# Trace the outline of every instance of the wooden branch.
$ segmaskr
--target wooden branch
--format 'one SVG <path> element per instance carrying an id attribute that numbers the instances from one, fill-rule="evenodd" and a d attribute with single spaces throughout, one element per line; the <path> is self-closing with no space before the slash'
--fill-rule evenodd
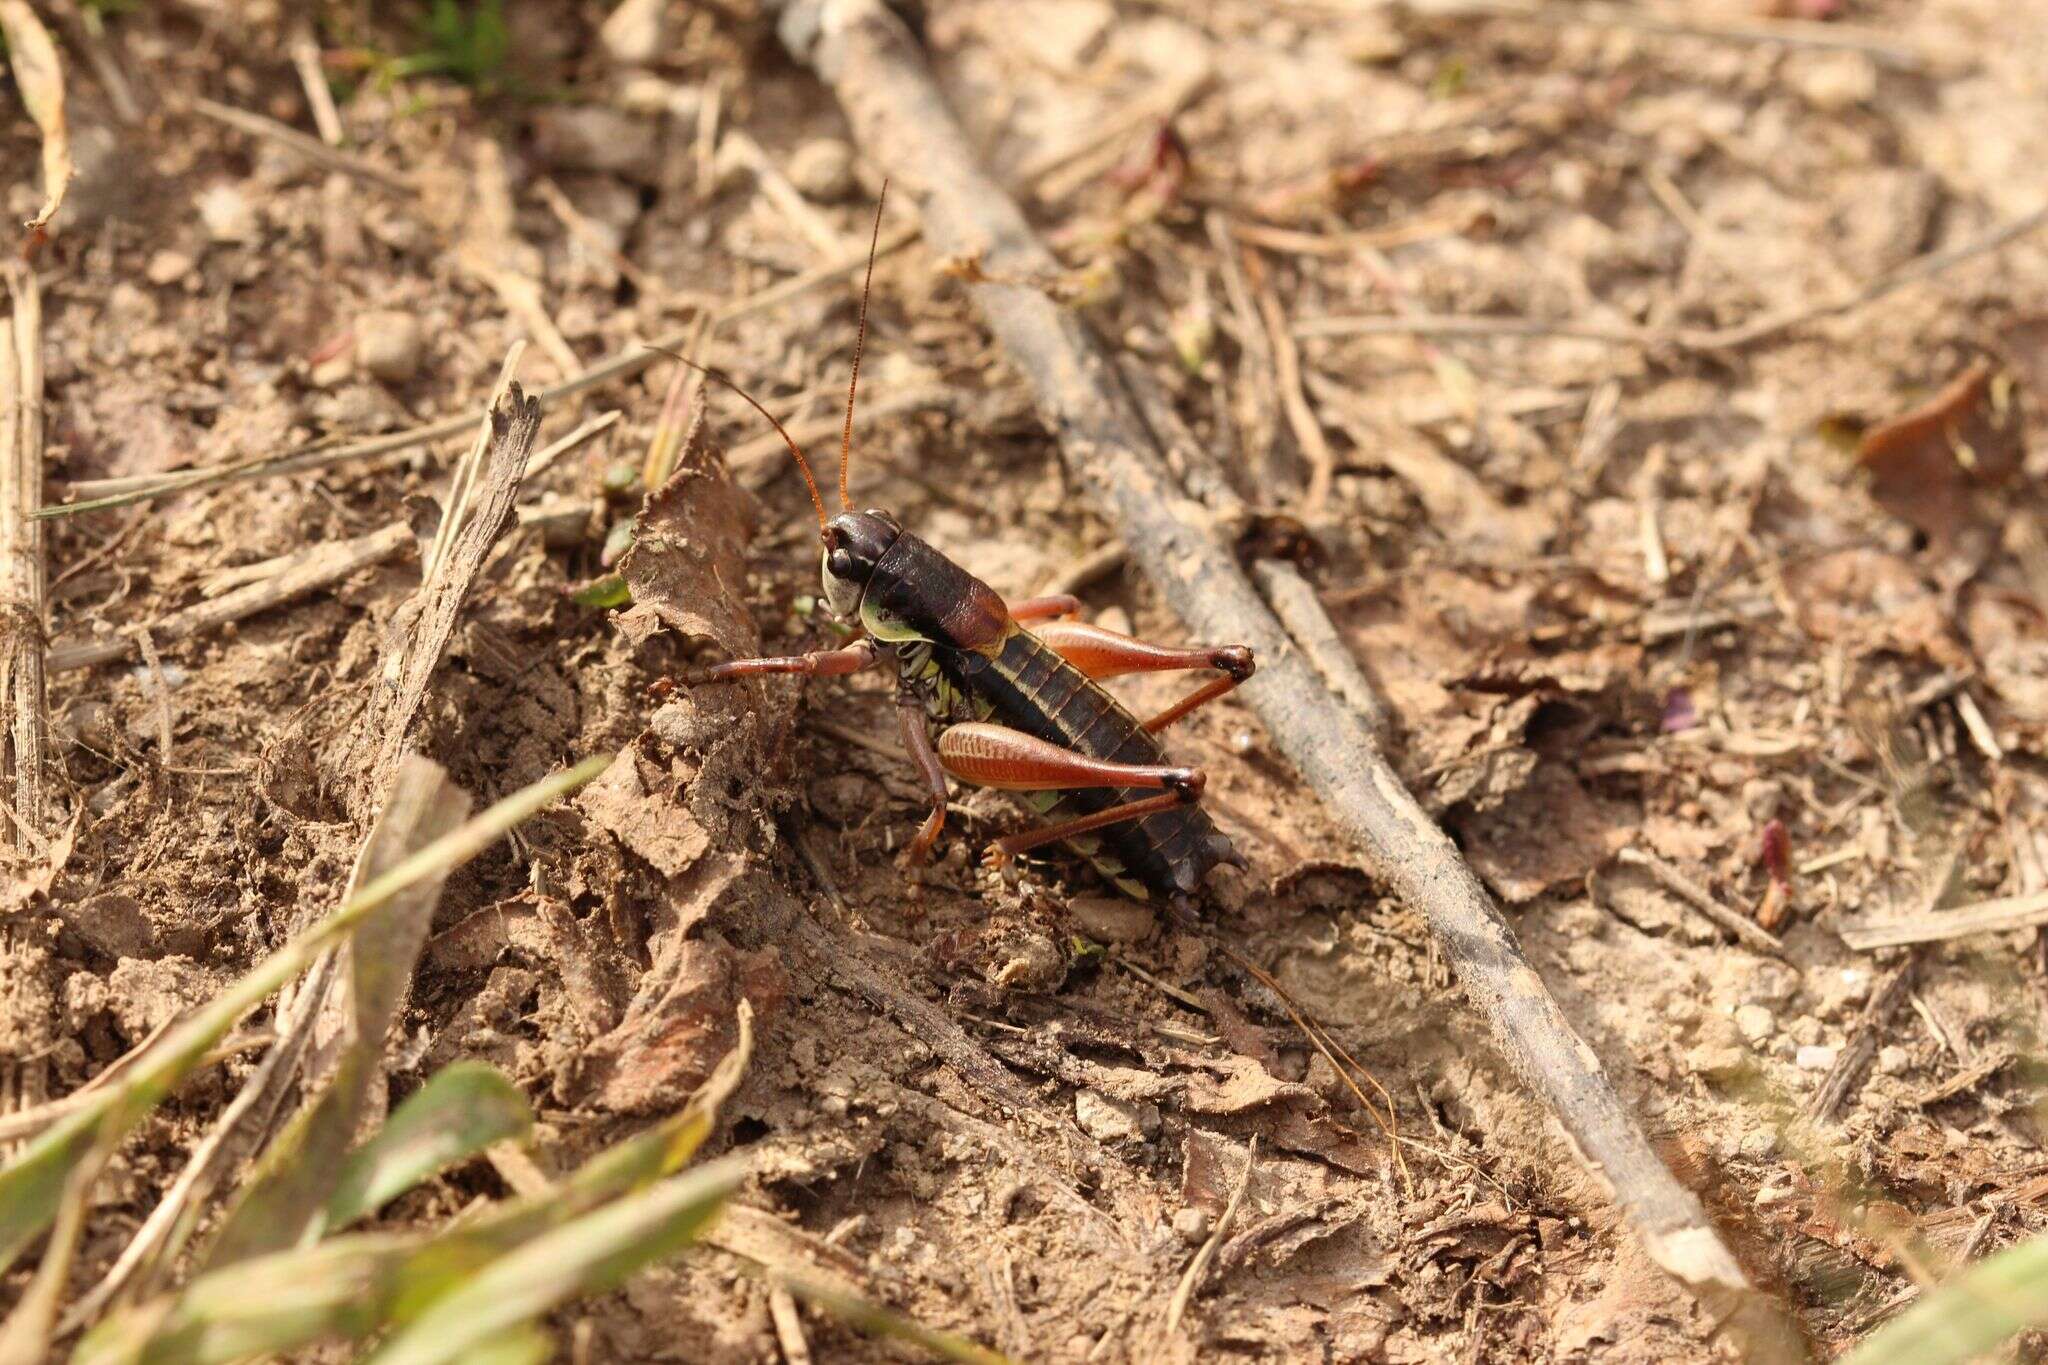
<path id="1" fill-rule="evenodd" d="M 48 830 L 47 760 L 46 637 L 48 579 L 43 528 L 31 515 L 41 503 L 44 432 L 40 294 L 34 275 L 17 261 L 5 270 L 13 312 L 0 337 L 0 785 L 8 800 L 13 820 L 0 818 L 0 845 L 26 852 L 37 849 Z"/>
<path id="2" fill-rule="evenodd" d="M 1713 923 L 1750 948 L 1784 960 L 1787 956 L 1782 942 L 1748 917 L 1719 903 L 1708 892 L 1667 862 L 1642 849 L 1626 847 L 1618 853 L 1617 860 L 1626 865 L 1642 869 L 1661 885 Z"/>
<path id="3" fill-rule="evenodd" d="M 1666 1168 L 1530 964 L 1467 862 L 1402 785 L 1358 717 L 1329 693 L 1266 607 L 1202 509 L 1177 485 L 1103 349 L 1080 319 L 1032 288 L 994 283 L 972 287 L 987 323 L 1033 386 L 1041 416 L 1058 435 L 1067 461 L 1118 526 L 1131 552 L 1183 619 L 1203 638 L 1247 642 L 1257 651 L 1262 668 L 1244 691 L 1270 732 L 1393 889 L 1425 916 L 1512 1066 L 1559 1118 L 1592 1169 L 1607 1180 L 1656 1261 L 1722 1309 L 1739 1315 L 1754 1358 L 1796 1358 L 1796 1340 L 1779 1327 L 1776 1311 L 1755 1295 L 1698 1201 Z M 1045 278 L 1058 268 L 1008 195 L 984 172 L 905 27 L 875 0 L 790 0 L 780 20 L 783 41 L 834 89 L 862 145 L 919 207 L 928 242 L 940 255 L 976 255 L 1001 278 Z"/>

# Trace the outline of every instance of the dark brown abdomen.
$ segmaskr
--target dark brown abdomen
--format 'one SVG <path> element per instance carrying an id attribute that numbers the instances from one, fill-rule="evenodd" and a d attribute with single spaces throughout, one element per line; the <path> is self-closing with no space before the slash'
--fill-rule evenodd
<path id="1" fill-rule="evenodd" d="M 1164 765 L 1171 762 L 1159 744 L 1115 698 L 1023 628 L 1017 626 L 993 655 L 941 645 L 933 650 L 934 661 L 964 694 L 984 700 L 992 709 L 988 719 L 1092 757 L 1138 765 Z M 1235 860 L 1235 849 L 1198 804 L 1191 803 L 1132 821 L 1107 826 L 1098 832 L 1099 849 L 1077 840 L 1082 852 L 1129 892 L 1141 888 L 1161 897 L 1194 892 L 1217 862 Z M 1053 822 L 1156 795 L 1156 790 L 1091 788 L 1050 793 L 1058 802 L 1039 811 Z"/>

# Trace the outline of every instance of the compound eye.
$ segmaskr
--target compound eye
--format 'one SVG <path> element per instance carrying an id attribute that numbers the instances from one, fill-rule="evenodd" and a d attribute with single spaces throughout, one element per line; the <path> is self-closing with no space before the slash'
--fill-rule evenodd
<path id="1" fill-rule="evenodd" d="M 855 570 L 855 562 L 850 552 L 844 549 L 833 549 L 826 557 L 826 567 L 833 576 L 844 579 L 853 577 Z"/>

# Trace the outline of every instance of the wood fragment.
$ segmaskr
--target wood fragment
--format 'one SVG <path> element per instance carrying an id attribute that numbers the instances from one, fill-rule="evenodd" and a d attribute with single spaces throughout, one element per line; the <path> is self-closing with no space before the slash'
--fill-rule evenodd
<path id="1" fill-rule="evenodd" d="M 1912 1101 L 1915 1106 L 1924 1109 L 1970 1092 L 2005 1069 L 2016 1057 L 2011 1051 L 1996 1050 L 1951 1076 L 1921 1092 Z"/>
<path id="2" fill-rule="evenodd" d="M 1927 911 L 1891 920 L 1840 926 L 1837 933 L 1851 949 L 1865 951 L 1953 939 L 1978 934 L 2016 931 L 2048 925 L 2048 889 L 2017 896 L 1983 901 L 1952 909 Z"/>
<path id="3" fill-rule="evenodd" d="M 1065 458 L 1172 606 L 1200 637 L 1245 642 L 1256 651 L 1262 667 L 1244 692 L 1279 745 L 1396 894 L 1423 914 L 1512 1067 L 1558 1117 L 1590 1167 L 1609 1183 L 1654 1260 L 1726 1314 L 1754 1360 L 1804 1357 L 1778 1309 L 1754 1292 L 1695 1196 L 1672 1176 L 1516 943 L 1511 930 L 1464 858 L 1407 791 L 1355 715 L 1326 690 L 1259 597 L 1209 518 L 1194 513 L 1085 321 L 1033 290 L 1003 283 L 969 286 L 993 333 L 1033 385 L 1041 417 L 1058 433 Z M 833 87 L 859 141 L 919 208 L 932 248 L 944 255 L 979 254 L 994 274 L 1033 275 L 1056 266 L 1011 199 L 984 172 L 905 27 L 876 0 L 788 0 L 779 29 L 791 51 Z"/>
<path id="4" fill-rule="evenodd" d="M 404 194 L 416 194 L 418 188 L 405 177 L 382 167 L 364 157 L 338 148 L 271 118 L 205 98 L 193 100 L 192 109 L 201 115 L 251 136 L 278 142 L 305 157 L 313 163 Z"/>
<path id="5" fill-rule="evenodd" d="M 758 187 L 771 204 L 821 256 L 831 260 L 843 255 L 850 249 L 847 240 L 831 222 L 802 195 L 750 135 L 736 127 L 727 131 L 720 143 L 723 155 L 728 156 L 751 173 Z"/>
<path id="6" fill-rule="evenodd" d="M 319 545 L 272 562 L 275 572 L 160 618 L 144 627 L 158 646 L 203 635 L 227 623 L 244 620 L 337 583 L 360 570 L 393 557 L 413 543 L 412 530 L 401 521 L 348 540 Z M 56 673 L 117 661 L 136 654 L 138 635 L 122 632 L 106 639 L 88 640 L 59 639 L 49 650 L 49 671 Z"/>
<path id="7" fill-rule="evenodd" d="M 1786 956 L 1783 943 L 1742 912 L 1722 905 L 1704 889 L 1666 861 L 1642 849 L 1626 847 L 1615 856 L 1621 863 L 1645 870 L 1656 881 L 1706 918 L 1748 947 L 1783 960 Z"/>
<path id="8" fill-rule="evenodd" d="M 0 33 L 6 41 L 8 59 L 22 103 L 40 131 L 44 197 L 41 205 L 27 223 L 33 248 L 59 209 L 75 172 L 70 145 L 63 69 L 54 42 L 28 0 L 0 0 Z"/>
<path id="9" fill-rule="evenodd" d="M 1917 965 L 1917 956 L 1908 956 L 1870 996 L 1847 1042 L 1805 1109 L 1808 1118 L 1822 1122 L 1830 1121 L 1855 1090 L 1879 1046 L 1879 1036 L 1895 1008 L 1910 994 Z"/>
<path id="10" fill-rule="evenodd" d="M 1654 34 L 1757 44 L 1795 49 L 1857 52 L 1896 70 L 1923 71 L 1937 65 L 1929 52 L 1877 30 L 1850 24 L 1809 20 L 1762 18 L 1738 19 L 1699 14 L 1676 14 L 1645 7 L 1589 0 L 1568 4 L 1544 3 L 1540 0 L 1421 0 L 1417 10 L 1432 17 L 1485 17 L 1570 26 L 1613 27 Z"/>
<path id="11" fill-rule="evenodd" d="M 451 638 L 462 606 L 491 549 L 511 523 L 513 504 L 538 430 L 541 407 L 511 379 L 522 349 L 515 343 L 469 455 L 456 468 L 434 538 L 423 556 L 421 587 L 397 614 L 381 669 L 356 732 L 359 751 L 366 756 L 355 798 L 358 809 L 374 810 L 409 741 L 427 686 Z"/>
<path id="12" fill-rule="evenodd" d="M 776 1284 L 770 1287 L 769 1303 L 771 1315 L 780 1348 L 787 1365 L 811 1365 L 812 1357 L 794 1296 L 786 1286 Z"/>
<path id="13" fill-rule="evenodd" d="M 40 290 L 33 274 L 21 262 L 11 262 L 5 272 L 12 310 L 0 337 L 0 782 L 13 817 L 0 823 L 0 845 L 26 852 L 30 839 L 48 832 L 46 650 L 48 575 L 43 528 L 31 516 L 41 499 L 44 455 L 43 378 Z M 29 839 L 21 838 L 16 822 L 27 830 Z"/>
<path id="14" fill-rule="evenodd" d="M 1273 379 L 1285 415 L 1310 468 L 1310 477 L 1302 498 L 1301 514 L 1305 520 L 1316 521 L 1325 514 L 1338 463 L 1336 455 L 1304 391 L 1299 346 L 1290 330 L 1283 306 L 1254 247 L 1241 246 L 1245 272 L 1269 340 L 1274 370 Z"/>
<path id="15" fill-rule="evenodd" d="M 340 148 L 347 138 L 323 68 L 320 48 L 310 28 L 301 26 L 295 31 L 289 43 L 290 56 L 307 98 L 308 106 L 323 142 L 330 148 Z"/>

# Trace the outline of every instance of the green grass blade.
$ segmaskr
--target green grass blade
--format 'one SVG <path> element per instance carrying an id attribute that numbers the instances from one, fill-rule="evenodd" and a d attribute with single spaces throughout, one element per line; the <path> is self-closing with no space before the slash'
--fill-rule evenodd
<path id="1" fill-rule="evenodd" d="M 2024 1328 L 2048 1325 L 2048 1236 L 2038 1236 L 1983 1260 L 1925 1297 L 1864 1341 L 1844 1360 L 1843 1365 L 1944 1365 L 1969 1360 L 1993 1348 Z"/>
<path id="2" fill-rule="evenodd" d="M 607 754 L 546 778 L 500 801 L 457 830 L 417 851 L 362 889 L 330 917 L 265 960 L 162 1039 L 131 1065 L 120 1083 L 38 1137 L 0 1172 L 0 1270 L 4 1270 L 46 1226 L 55 1214 L 70 1169 L 100 1140 L 115 1142 L 167 1096 L 236 1022 L 308 965 L 323 948 L 416 881 L 468 861 L 533 814 L 598 775 L 612 760 Z"/>
<path id="3" fill-rule="evenodd" d="M 379 1072 L 385 1038 L 405 997 L 448 871 L 446 867 L 415 882 L 363 919 L 339 951 L 342 968 L 333 993 L 317 1007 L 339 1006 L 344 1022 L 340 1055 L 326 1081 L 264 1153 L 215 1239 L 205 1263 L 209 1269 L 298 1244 L 320 1216 L 340 1174 L 346 1153 L 361 1125 L 368 1088 Z M 364 846 L 351 884 L 359 884 L 395 866 L 410 850 L 456 830 L 469 814 L 470 798 L 454 786 L 443 769 L 420 756 L 408 755 L 397 771 L 383 809 Z"/>
<path id="4" fill-rule="evenodd" d="M 369 1360 L 375 1365 L 437 1365 L 465 1361 L 483 1343 L 536 1318 L 571 1298 L 616 1287 L 631 1273 L 690 1244 L 744 1178 L 744 1159 L 729 1157 L 661 1182 L 548 1232 L 495 1261 L 440 1298 L 410 1324 L 398 1330 Z"/>
<path id="5" fill-rule="evenodd" d="M 525 1096 L 497 1069 L 484 1063 L 457 1063 L 438 1072 L 394 1111 L 386 1125 L 348 1157 L 325 1211 L 324 1227 L 336 1230 L 380 1209 L 387 1202 L 436 1173 L 477 1154 L 498 1141 L 523 1139 L 531 1129 L 532 1114 Z"/>
<path id="6" fill-rule="evenodd" d="M 535 1326 L 528 1325 L 476 1346 L 467 1357 L 467 1365 L 541 1365 L 552 1358 L 554 1353 L 553 1342 L 545 1331 Z"/>

